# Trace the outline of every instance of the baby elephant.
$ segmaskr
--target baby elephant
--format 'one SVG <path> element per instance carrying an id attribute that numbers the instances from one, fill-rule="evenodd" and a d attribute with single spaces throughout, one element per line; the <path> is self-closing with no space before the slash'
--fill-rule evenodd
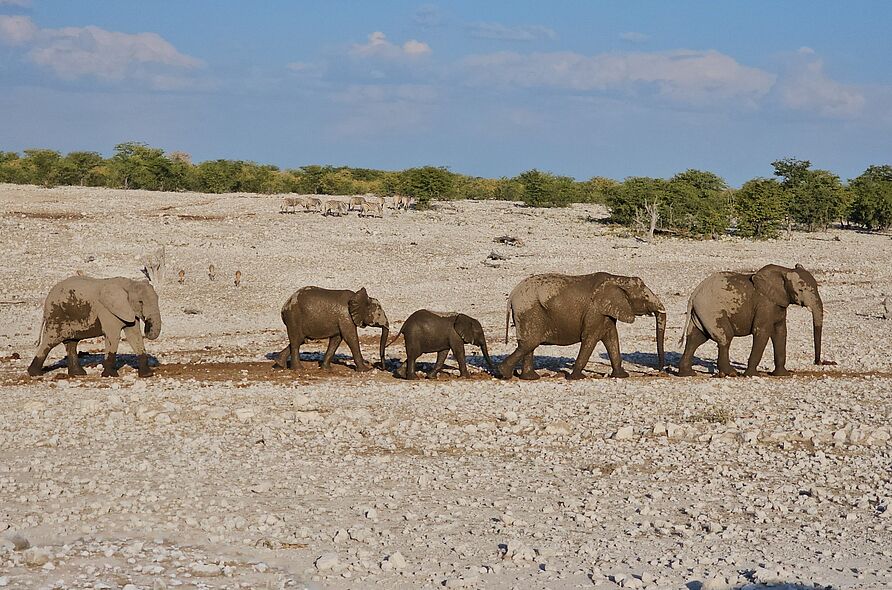
<path id="1" fill-rule="evenodd" d="M 442 369 L 449 351 L 451 350 L 458 364 L 462 377 L 469 377 L 465 357 L 464 344 L 479 346 L 491 371 L 494 370 L 488 351 L 483 329 L 479 321 L 464 314 L 454 313 L 440 313 L 422 309 L 410 315 L 391 344 L 402 334 L 405 340 L 405 346 L 407 354 L 405 378 L 416 379 L 415 366 L 418 357 L 425 353 L 437 352 L 437 360 L 433 369 L 427 374 L 427 378 L 436 378 L 437 373 Z"/>

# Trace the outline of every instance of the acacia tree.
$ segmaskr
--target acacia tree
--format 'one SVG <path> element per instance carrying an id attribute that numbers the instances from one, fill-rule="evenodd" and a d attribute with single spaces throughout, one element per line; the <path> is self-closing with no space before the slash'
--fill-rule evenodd
<path id="1" fill-rule="evenodd" d="M 59 164 L 61 160 L 61 155 L 58 151 L 46 149 L 27 149 L 23 151 L 25 156 L 22 160 L 22 165 L 24 173 L 25 181 L 34 184 L 50 187 L 57 184 Z"/>
<path id="2" fill-rule="evenodd" d="M 854 223 L 871 230 L 889 228 L 892 224 L 892 166 L 886 165 L 877 166 L 872 164 L 860 176 L 850 181 L 850 186 L 854 196 L 849 215 L 849 219 Z"/>
<path id="3" fill-rule="evenodd" d="M 763 239 L 776 237 L 786 214 L 786 194 L 780 183 L 773 179 L 758 178 L 746 182 L 735 194 L 734 202 L 737 219 L 738 234 L 747 237 L 754 237 Z"/>
<path id="4" fill-rule="evenodd" d="M 420 209 L 428 208 L 433 200 L 448 199 L 452 197 L 453 183 L 452 174 L 444 167 L 425 166 L 406 170 L 401 173 L 399 185 L 401 190 L 406 194 L 416 199 L 416 207 Z"/>
<path id="5" fill-rule="evenodd" d="M 848 194 L 837 175 L 825 170 L 810 170 L 811 163 L 807 160 L 799 160 L 794 157 L 772 162 L 777 177 L 781 178 L 781 185 L 786 192 L 787 214 L 790 222 L 794 222 L 812 231 L 826 228 L 834 221 L 843 216 L 849 200 Z"/>

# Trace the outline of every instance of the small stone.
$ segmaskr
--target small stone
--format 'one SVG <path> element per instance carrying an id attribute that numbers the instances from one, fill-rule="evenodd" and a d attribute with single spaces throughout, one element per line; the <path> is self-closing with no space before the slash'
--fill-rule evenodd
<path id="1" fill-rule="evenodd" d="M 9 538 L 12 543 L 15 551 L 23 551 L 31 547 L 30 542 L 24 537 L 19 534 L 16 534 Z"/>
<path id="2" fill-rule="evenodd" d="M 242 422 L 246 422 L 255 416 L 255 411 L 250 408 L 240 408 L 234 411 L 237 419 Z"/>
<path id="3" fill-rule="evenodd" d="M 214 577 L 222 575 L 223 571 L 221 566 L 213 564 L 193 564 L 190 568 L 190 572 L 193 576 L 200 577 Z"/>
<path id="4" fill-rule="evenodd" d="M 387 557 L 387 562 L 391 563 L 394 569 L 399 570 L 405 569 L 407 565 L 405 558 L 399 551 L 397 551 Z"/>
<path id="5" fill-rule="evenodd" d="M 339 565 L 339 558 L 336 552 L 327 552 L 318 557 L 315 561 L 314 564 L 317 570 L 321 572 L 326 571 L 331 571 Z"/>
<path id="6" fill-rule="evenodd" d="M 26 565 L 37 567 L 42 566 L 48 563 L 50 558 L 49 553 L 45 550 L 37 548 L 28 548 L 23 555 L 24 561 Z"/>
<path id="7" fill-rule="evenodd" d="M 701 590 L 728 590 L 730 587 L 725 577 L 721 575 L 718 575 L 706 580 L 702 582 Z"/>
<path id="8" fill-rule="evenodd" d="M 619 428 L 615 433 L 613 438 L 616 440 L 628 440 L 634 438 L 634 428 L 629 425 Z"/>
<path id="9" fill-rule="evenodd" d="M 547 425 L 545 428 L 545 432 L 548 434 L 561 435 L 569 435 L 572 431 L 572 426 L 565 421 L 559 421 Z"/>

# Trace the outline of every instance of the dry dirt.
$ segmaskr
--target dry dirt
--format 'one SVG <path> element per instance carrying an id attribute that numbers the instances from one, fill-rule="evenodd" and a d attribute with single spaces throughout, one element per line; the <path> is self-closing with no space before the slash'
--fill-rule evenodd
<path id="1" fill-rule="evenodd" d="M 605 213 L 597 205 L 537 211 L 502 202 L 444 203 L 427 212 L 387 210 L 384 219 L 279 213 L 279 199 L 254 195 L 208 195 L 0 185 L 0 397 L 0 588 L 424 588 L 892 588 L 891 320 L 884 320 L 882 301 L 892 290 L 892 241 L 886 236 L 836 230 L 768 242 L 663 240 L 648 245 L 598 221 Z M 711 343 L 699 349 L 699 377 L 683 379 L 654 371 L 653 322 L 645 317 L 619 329 L 629 380 L 602 378 L 610 370 L 603 347 L 596 350 L 583 382 L 563 379 L 577 347 L 543 347 L 536 352 L 543 379 L 533 383 L 490 379 L 476 350 L 469 350 L 474 379 L 458 380 L 453 360 L 446 376 L 409 383 L 381 370 L 356 375 L 345 346 L 331 373 L 314 366 L 325 343 L 308 346 L 299 371 L 273 371 L 271 357 L 286 341 L 278 309 L 300 285 L 367 289 L 384 307 L 395 331 L 415 309 L 458 310 L 481 319 L 496 359 L 513 349 L 503 341 L 505 296 L 520 279 L 537 272 L 610 272 L 641 276 L 670 311 L 666 350 L 676 351 L 688 294 L 701 279 L 716 270 L 753 269 L 769 263 L 806 265 L 819 280 L 826 307 L 825 352 L 838 366 L 812 367 L 810 315 L 800 307 L 789 311 L 788 378 L 712 379 L 716 350 Z M 53 283 L 79 270 L 94 276 L 138 276 L 142 256 L 164 245 L 166 276 L 159 288 L 164 324 L 161 338 L 147 345 L 160 364 L 152 379 L 139 380 L 128 366 L 117 380 L 99 378 L 101 341 L 82 342 L 87 378 L 66 378 L 61 347 L 47 361 L 53 369 L 35 380 L 25 376 L 40 326 L 40 303 Z M 362 331 L 366 359 L 378 363 L 376 330 Z M 750 339 L 739 339 L 732 348 L 732 361 L 744 362 Z M 388 371 L 397 368 L 402 340 L 388 349 Z M 522 247 L 494 243 L 503 234 L 521 238 Z M 762 368 L 770 371 L 770 344 Z"/>

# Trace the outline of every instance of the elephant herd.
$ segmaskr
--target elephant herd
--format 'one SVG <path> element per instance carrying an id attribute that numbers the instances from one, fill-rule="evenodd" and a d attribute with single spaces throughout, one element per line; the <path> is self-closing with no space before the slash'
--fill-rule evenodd
<path id="1" fill-rule="evenodd" d="M 417 379 L 415 368 L 419 355 L 437 352 L 437 362 L 426 377 L 435 378 L 451 350 L 462 376 L 469 377 L 464 348 L 467 343 L 479 347 L 492 373 L 503 378 L 537 379 L 533 354 L 538 345 L 581 345 L 568 379 L 578 379 L 599 341 L 605 345 L 612 368 L 611 377 L 629 376 L 623 368 L 616 322 L 632 323 L 636 316 L 654 315 L 658 370 L 665 367 L 664 344 L 667 314 L 660 298 L 639 278 L 600 272 L 588 275 L 538 274 L 522 280 L 509 294 L 506 311 L 505 340 L 513 317 L 518 346 L 497 366 L 491 361 L 481 322 L 463 313 L 445 313 L 421 309 L 410 315 L 394 339 L 389 341 L 389 321 L 379 301 L 369 296 L 365 288 L 356 291 L 303 287 L 290 296 L 280 311 L 290 343 L 278 354 L 273 367 L 299 369 L 301 346 L 309 340 L 329 340 L 321 365 L 328 369 L 341 342 L 346 341 L 358 372 L 371 370 L 360 349 L 357 327 L 381 327 L 379 354 L 384 370 L 386 348 L 402 334 L 408 359 L 396 374 L 407 379 Z M 786 309 L 793 304 L 807 307 L 813 314 L 814 364 L 831 364 L 821 360 L 823 305 L 815 278 L 798 263 L 793 269 L 770 264 L 753 273 L 719 272 L 704 279 L 689 297 L 683 340 L 686 345 L 677 370 L 680 376 L 692 375 L 693 356 L 699 346 L 711 339 L 718 344 L 718 375 L 736 376 L 728 355 L 733 337 L 753 335 L 753 344 L 745 375 L 755 375 L 769 338 L 774 348 L 774 375 L 786 375 Z M 160 335 L 161 321 L 157 294 L 149 282 L 118 277 L 105 279 L 74 275 L 53 286 L 46 299 L 38 350 L 27 372 L 32 376 L 40 375 L 50 350 L 64 342 L 69 376 L 86 374 L 78 361 L 77 346 L 81 339 L 105 336 L 104 376 L 116 376 L 116 354 L 122 330 L 137 356 L 139 377 L 151 376 L 140 325 L 142 321 L 145 338 L 154 339 Z"/>

